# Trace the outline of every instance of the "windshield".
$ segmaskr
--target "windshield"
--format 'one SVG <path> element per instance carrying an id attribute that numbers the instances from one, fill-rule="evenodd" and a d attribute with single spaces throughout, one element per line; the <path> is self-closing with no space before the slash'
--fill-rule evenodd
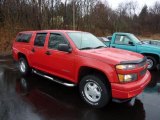
<path id="1" fill-rule="evenodd" d="M 142 42 L 134 35 L 132 34 L 130 35 L 131 37 L 134 41 L 134 43 L 137 43 L 135 44 L 140 43 Z"/>
<path id="2" fill-rule="evenodd" d="M 96 37 L 90 33 L 84 32 L 69 32 L 67 33 L 72 40 L 74 42 L 78 49 L 93 49 L 98 48 L 105 47 L 107 46 Z"/>

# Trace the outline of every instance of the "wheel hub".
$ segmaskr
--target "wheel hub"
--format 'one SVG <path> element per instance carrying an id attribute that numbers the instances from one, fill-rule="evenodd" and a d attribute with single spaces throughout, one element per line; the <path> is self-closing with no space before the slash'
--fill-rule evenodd
<path id="1" fill-rule="evenodd" d="M 22 60 L 20 63 L 20 68 L 21 72 L 25 73 L 24 72 L 26 71 L 26 67 L 24 62 Z"/>
<path id="2" fill-rule="evenodd" d="M 85 86 L 84 88 L 84 92 L 87 98 L 92 102 L 96 102 L 100 100 L 101 96 L 101 89 L 96 83 L 92 82 L 88 82 Z"/>
<path id="3" fill-rule="evenodd" d="M 154 64 L 152 60 L 151 59 L 147 59 L 148 69 L 152 68 L 153 64 Z"/>

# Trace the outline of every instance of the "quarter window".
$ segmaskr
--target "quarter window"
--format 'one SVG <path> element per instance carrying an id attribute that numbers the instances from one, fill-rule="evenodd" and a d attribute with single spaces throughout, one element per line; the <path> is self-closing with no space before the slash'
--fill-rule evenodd
<path id="1" fill-rule="evenodd" d="M 43 47 L 44 45 L 47 33 L 38 33 L 36 36 L 34 43 L 35 46 L 38 46 Z"/>
<path id="2" fill-rule="evenodd" d="M 56 49 L 57 51 L 59 44 L 67 44 L 67 42 L 62 35 L 53 33 L 52 32 L 49 39 L 48 48 L 52 49 Z"/>
<path id="3" fill-rule="evenodd" d="M 25 33 L 21 33 L 17 36 L 16 41 L 18 42 L 22 42 L 29 43 L 29 42 L 31 38 L 32 34 L 25 34 L 27 33 L 23 34 Z"/>

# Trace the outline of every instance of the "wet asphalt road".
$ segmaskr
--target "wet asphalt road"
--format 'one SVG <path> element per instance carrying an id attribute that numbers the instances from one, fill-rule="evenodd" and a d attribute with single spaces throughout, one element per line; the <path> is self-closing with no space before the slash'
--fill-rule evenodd
<path id="1" fill-rule="evenodd" d="M 160 120 L 160 72 L 156 71 L 151 72 L 152 76 L 152 80 L 148 86 L 143 93 L 136 97 L 136 99 L 130 103 L 121 103 L 111 102 L 109 105 L 102 109 L 93 109 L 86 105 L 81 99 L 78 93 L 78 88 L 68 88 L 48 80 L 33 74 L 27 77 L 22 77 L 18 72 L 16 65 L 9 56 L 5 58 L 0 58 L 0 120 Z"/>

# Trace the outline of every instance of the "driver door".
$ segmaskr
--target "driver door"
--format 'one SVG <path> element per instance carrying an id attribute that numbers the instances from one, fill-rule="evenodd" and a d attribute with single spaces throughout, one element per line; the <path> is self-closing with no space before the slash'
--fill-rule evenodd
<path id="1" fill-rule="evenodd" d="M 47 48 L 47 52 L 50 54 L 46 54 L 45 59 L 46 59 L 45 61 L 47 62 L 46 67 L 49 71 L 48 72 L 54 75 L 65 78 L 66 79 L 70 79 L 71 81 L 74 77 L 75 73 L 75 56 L 73 52 L 70 53 L 61 51 L 58 50 L 58 45 L 61 44 L 69 44 L 68 40 L 61 34 L 59 33 L 50 33 L 50 37 L 49 38 Z"/>
<path id="2" fill-rule="evenodd" d="M 113 45 L 112 43 L 112 47 L 119 48 L 119 49 L 123 49 L 135 52 L 137 51 L 137 49 L 136 44 L 135 46 L 133 42 L 128 36 L 124 35 L 116 35 L 115 40 Z"/>

